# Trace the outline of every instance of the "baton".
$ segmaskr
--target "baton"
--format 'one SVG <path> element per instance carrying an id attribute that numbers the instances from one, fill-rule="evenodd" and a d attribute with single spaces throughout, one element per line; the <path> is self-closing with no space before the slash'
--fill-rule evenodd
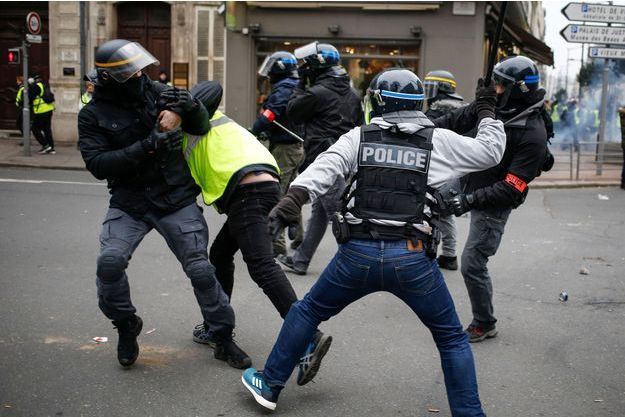
<path id="1" fill-rule="evenodd" d="M 497 54 L 498 46 L 503 27 L 508 2 L 502 1 L 500 5 L 497 28 L 495 33 L 491 47 L 486 75 L 485 77 L 484 84 L 486 86 L 490 85 L 494 66 L 497 58 Z"/>
<path id="2" fill-rule="evenodd" d="M 280 128 L 288 134 L 299 141 L 303 143 L 304 141 L 305 140 L 275 120 L 275 115 L 271 110 L 267 109 L 261 114 L 271 122 Z"/>

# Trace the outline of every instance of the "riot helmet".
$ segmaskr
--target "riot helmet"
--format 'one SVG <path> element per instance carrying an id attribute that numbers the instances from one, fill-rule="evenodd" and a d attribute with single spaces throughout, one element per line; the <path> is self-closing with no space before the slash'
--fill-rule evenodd
<path id="1" fill-rule="evenodd" d="M 302 59 L 311 69 L 316 70 L 329 68 L 340 64 L 340 55 L 337 49 L 332 45 L 324 43 L 319 43 L 317 40 L 294 50 L 294 56 L 298 59 Z"/>
<path id="2" fill-rule="evenodd" d="M 125 83 L 137 73 L 152 64 L 158 65 L 159 61 L 143 47 L 139 43 L 121 39 L 116 39 L 104 43 L 97 49 L 95 57 L 95 63 L 99 81 L 105 83 L 112 79 L 118 83 Z"/>
<path id="3" fill-rule="evenodd" d="M 91 69 L 88 73 L 83 76 L 83 80 L 95 85 L 98 82 L 97 71 L 94 67 L 94 69 Z"/>
<path id="4" fill-rule="evenodd" d="M 427 73 L 423 81 L 426 98 L 429 99 L 435 98 L 440 93 L 444 93 L 450 95 L 455 95 L 457 84 L 455 77 L 451 72 L 444 70 L 435 70 Z"/>
<path id="5" fill-rule="evenodd" d="M 280 78 L 293 77 L 297 77 L 297 60 L 293 54 L 285 51 L 277 51 L 265 58 L 258 71 L 258 75 L 262 77 Z"/>
<path id="6" fill-rule="evenodd" d="M 531 59 L 523 56 L 511 56 L 503 59 L 496 64 L 493 70 L 493 81 L 495 85 L 500 85 L 504 87 L 504 92 L 498 95 L 497 102 L 497 110 L 514 108 L 519 103 L 529 103 L 533 100 L 535 93 L 539 89 L 540 75 L 537 66 Z"/>
<path id="7" fill-rule="evenodd" d="M 365 102 L 365 107 L 368 113 L 368 118 L 381 115 L 385 113 L 394 112 L 403 110 L 414 111 L 422 111 L 423 103 L 425 97 L 423 84 L 417 75 L 409 70 L 400 68 L 390 68 L 380 73 L 374 77 L 367 91 Z"/>

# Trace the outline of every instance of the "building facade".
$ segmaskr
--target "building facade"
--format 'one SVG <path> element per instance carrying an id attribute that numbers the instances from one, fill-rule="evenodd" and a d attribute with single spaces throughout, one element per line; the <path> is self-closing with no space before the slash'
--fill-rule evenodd
<path id="1" fill-rule="evenodd" d="M 5 2 L 0 13 L 0 48 L 13 47 L 23 36 L 23 20 L 30 9 L 39 12 L 43 19 L 43 43 L 31 46 L 31 71 L 38 71 L 50 84 L 56 96 L 56 109 L 53 119 L 54 136 L 63 142 L 75 142 L 77 138 L 76 120 L 83 84 L 82 77 L 94 64 L 94 53 L 99 45 L 110 39 L 123 38 L 140 42 L 160 60 L 160 66 L 148 69 L 148 74 L 155 79 L 160 69 L 167 72 L 174 85 L 187 89 L 204 80 L 219 80 L 225 87 L 223 107 L 230 116 L 245 126 L 252 124 L 268 85 L 256 76 L 256 70 L 266 55 L 278 50 L 293 51 L 296 47 L 315 40 L 331 43 L 339 49 L 343 64 L 350 74 L 356 90 L 363 94 L 371 78 L 384 67 L 399 66 L 409 68 L 421 76 L 433 69 L 447 69 L 457 76 L 459 94 L 472 99 L 476 79 L 483 74 L 497 17 L 497 3 L 481 2 L 282 2 L 260 1 L 234 2 L 104 2 L 59 2 Z M 551 65 L 551 51 L 540 40 L 544 34 L 544 13 L 540 2 L 511 2 L 499 53 L 524 53 L 544 64 Z M 0 129 L 13 129 L 15 124 L 15 78 L 22 68 L 2 62 L 0 66 Z"/>

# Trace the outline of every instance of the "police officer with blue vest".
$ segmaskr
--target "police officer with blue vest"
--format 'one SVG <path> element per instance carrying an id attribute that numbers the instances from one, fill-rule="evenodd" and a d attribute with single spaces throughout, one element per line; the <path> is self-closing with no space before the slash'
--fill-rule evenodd
<path id="1" fill-rule="evenodd" d="M 434 191 L 449 179 L 496 165 L 500 161 L 505 145 L 503 123 L 494 119 L 495 91 L 490 87 L 477 90 L 477 100 L 471 107 L 479 126 L 475 138 L 465 137 L 448 130 L 435 128 L 433 124 L 421 111 L 424 99 L 423 85 L 415 74 L 405 69 L 388 69 L 372 79 L 367 95 L 371 112 L 370 124 L 352 129 L 321 155 L 292 183 L 288 193 L 270 213 L 271 224 L 276 230 L 293 222 L 304 204 L 324 194 L 340 177 L 351 181 L 339 212 L 333 216 L 333 230 L 340 249 L 306 296 L 291 307 L 263 371 L 249 369 L 242 375 L 243 383 L 259 404 L 268 409 L 275 409 L 279 394 L 321 321 L 328 320 L 350 304 L 371 293 L 381 291 L 390 292 L 408 305 L 430 330 L 440 354 L 452 416 L 484 416 L 479 398 L 473 356 L 467 338 L 456 314 L 452 299 L 436 263 L 431 220 L 436 210 Z"/>
<path id="2" fill-rule="evenodd" d="M 548 140 L 554 134 L 551 120 L 544 107 L 544 90 L 539 88 L 540 76 L 537 66 L 531 59 L 521 56 L 506 57 L 494 67 L 493 80 L 497 93 L 496 117 L 504 123 L 507 140 L 505 152 L 499 164 L 487 170 L 468 175 L 463 181 L 463 191 L 453 198 L 453 212 L 458 216 L 470 210 L 471 218 L 469 233 L 461 258 L 461 269 L 472 305 L 473 319 L 466 330 L 470 342 L 479 342 L 497 335 L 493 305 L 493 288 L 487 265 L 488 259 L 495 254 L 500 244 L 506 223 L 512 210 L 523 203 L 529 191 L 528 184 L 543 171 L 548 171 L 553 164 L 553 157 L 547 148 Z M 464 108 L 435 120 L 436 125 L 466 132 L 477 119 L 470 108 Z"/>

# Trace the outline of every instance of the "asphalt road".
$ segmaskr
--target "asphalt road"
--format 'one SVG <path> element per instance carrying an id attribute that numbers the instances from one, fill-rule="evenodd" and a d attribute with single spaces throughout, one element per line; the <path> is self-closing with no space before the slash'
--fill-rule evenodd
<path id="1" fill-rule="evenodd" d="M 201 319 L 188 281 L 159 234 L 150 233 L 135 253 L 128 271 L 135 303 L 145 323 L 139 360 L 131 370 L 121 369 L 115 358 L 116 331 L 98 310 L 94 283 L 99 228 L 107 206 L 107 189 L 83 172 L 0 169 L 0 416 L 263 416 L 240 382 L 241 373 L 212 358 L 212 351 L 191 341 L 191 328 Z M 615 188 L 532 191 L 525 205 L 511 215 L 500 251 L 491 263 L 500 336 L 485 343 L 474 345 L 481 397 L 488 416 L 625 416 L 625 209 L 625 192 Z M 409 309 L 391 296 L 381 293 L 370 296 L 353 305 L 322 327 L 335 341 L 314 384 L 299 388 L 294 382 L 282 392 L 276 416 L 449 416 L 439 359 L 431 337 Z M 282 322 L 266 298 L 250 279 L 239 256 L 233 302 L 238 319 L 237 339 L 251 356 L 256 367 L 261 368 Z M 336 246 L 329 232 L 306 277 L 290 276 L 298 294 L 302 297 L 331 257 Z M 460 272 L 446 272 L 446 278 L 463 323 L 470 321 L 470 309 Z M 205 212 L 213 238 L 224 219 L 208 208 Z M 459 218 L 460 243 L 466 238 L 468 218 Z M 97 336 L 109 336 L 109 343 L 96 344 L 91 339 Z M 562 303 L 557 298 L 563 289 L 569 293 L 569 302 Z M 588 276 L 579 274 L 581 267 L 589 269 Z M 610 200 L 599 200 L 598 194 L 607 195 Z"/>

